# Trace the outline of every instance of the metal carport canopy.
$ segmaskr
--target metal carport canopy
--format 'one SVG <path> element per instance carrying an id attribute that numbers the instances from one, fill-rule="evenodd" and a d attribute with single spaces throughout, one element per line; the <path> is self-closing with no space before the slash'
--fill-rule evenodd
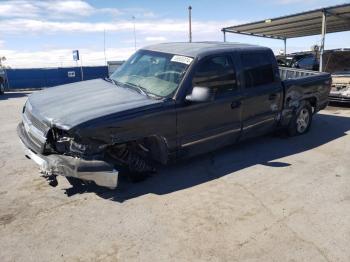
<path id="1" fill-rule="evenodd" d="M 284 40 L 285 44 L 287 39 L 322 34 L 321 49 L 321 54 L 323 53 L 324 45 L 324 37 L 326 33 L 330 33 L 346 31 L 350 31 L 350 4 L 342 4 L 318 9 L 281 17 L 255 22 L 222 28 L 224 35 L 224 42 L 226 39 L 225 32 L 261 37 Z"/>

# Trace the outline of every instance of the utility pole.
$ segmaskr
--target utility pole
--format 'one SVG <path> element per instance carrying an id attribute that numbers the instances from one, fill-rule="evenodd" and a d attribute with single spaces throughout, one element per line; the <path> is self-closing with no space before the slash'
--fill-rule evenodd
<path id="1" fill-rule="evenodd" d="M 323 70 L 323 58 L 325 42 L 325 38 L 327 26 L 327 15 L 325 10 L 323 10 L 322 15 L 322 33 L 320 51 L 320 60 L 319 71 L 322 72 Z"/>
<path id="2" fill-rule="evenodd" d="M 222 29 L 223 35 L 223 41 L 226 42 L 226 33 L 225 29 Z"/>
<path id="3" fill-rule="evenodd" d="M 189 23 L 189 41 L 191 44 L 192 40 L 192 26 L 191 17 L 191 13 L 192 7 L 190 6 L 188 7 Z"/>
<path id="4" fill-rule="evenodd" d="M 82 59 L 80 59 L 81 63 L 81 81 L 85 80 L 84 79 L 83 68 L 83 64 Z"/>
<path id="5" fill-rule="evenodd" d="M 104 55 L 105 65 L 107 65 L 106 56 L 106 31 L 104 28 Z"/>
<path id="6" fill-rule="evenodd" d="M 132 16 L 133 23 L 133 27 L 134 41 L 134 48 L 136 52 L 136 31 L 135 20 L 135 16 Z"/>

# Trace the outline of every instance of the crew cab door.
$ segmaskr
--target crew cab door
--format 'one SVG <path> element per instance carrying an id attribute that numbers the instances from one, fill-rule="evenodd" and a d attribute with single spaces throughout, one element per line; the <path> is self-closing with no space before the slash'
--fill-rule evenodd
<path id="1" fill-rule="evenodd" d="M 283 89 L 281 83 L 277 66 L 272 52 L 258 51 L 251 51 L 244 53 L 240 53 L 242 73 L 244 88 L 242 94 L 242 138 L 257 136 L 270 131 L 274 128 L 277 122 L 278 116 L 281 110 L 283 101 Z"/>
<path id="2" fill-rule="evenodd" d="M 214 97 L 212 101 L 204 102 L 194 102 L 184 101 L 177 110 L 177 127 L 179 146 L 179 157 L 184 156 L 188 156 L 209 151 L 235 142 L 240 134 L 241 128 L 240 118 L 241 104 L 240 98 L 238 95 L 239 86 L 237 83 L 236 72 L 230 55 L 217 55 L 202 58 L 195 67 L 189 83 L 190 87 L 187 92 L 190 94 L 194 86 L 208 87 L 214 93 Z"/>

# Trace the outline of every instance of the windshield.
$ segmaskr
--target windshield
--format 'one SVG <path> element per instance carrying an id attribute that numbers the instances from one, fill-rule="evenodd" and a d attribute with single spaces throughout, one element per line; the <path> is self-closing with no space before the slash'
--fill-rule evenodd
<path id="1" fill-rule="evenodd" d="M 120 84 L 141 89 L 146 93 L 155 95 L 161 97 L 168 97 L 172 95 L 178 87 L 179 84 L 188 66 L 193 59 L 189 57 L 187 57 L 145 50 L 141 50 L 137 52 L 112 74 L 110 78 Z"/>

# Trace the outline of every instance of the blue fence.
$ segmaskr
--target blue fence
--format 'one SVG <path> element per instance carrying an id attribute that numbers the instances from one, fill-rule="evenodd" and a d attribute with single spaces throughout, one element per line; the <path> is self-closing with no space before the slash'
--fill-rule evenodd
<path id="1" fill-rule="evenodd" d="M 22 89 L 39 88 L 50 87 L 74 82 L 81 81 L 81 67 L 71 67 L 67 68 L 55 68 L 23 69 L 6 69 L 9 89 Z M 104 78 L 108 76 L 108 70 L 107 66 L 96 66 L 94 67 L 83 67 L 83 80 L 89 80 L 99 78 Z"/>

